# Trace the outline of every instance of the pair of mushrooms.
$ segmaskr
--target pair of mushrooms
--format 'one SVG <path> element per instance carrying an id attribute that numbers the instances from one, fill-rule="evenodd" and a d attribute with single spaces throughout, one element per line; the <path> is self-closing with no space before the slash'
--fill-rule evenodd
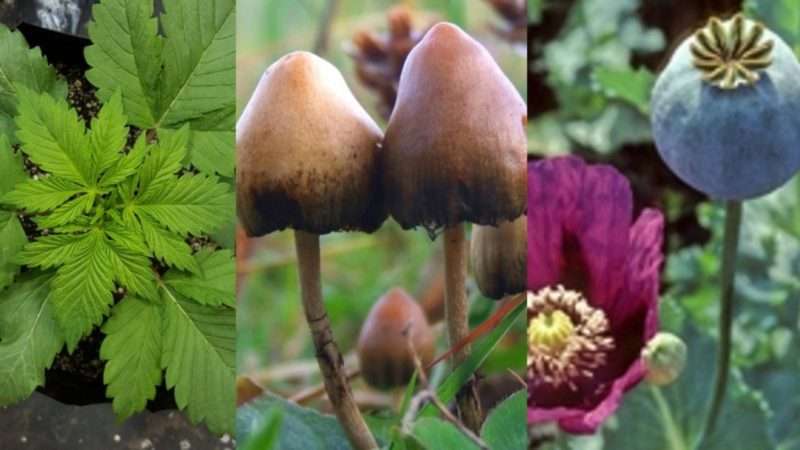
<path id="1" fill-rule="evenodd" d="M 240 220 L 249 236 L 259 236 L 287 228 L 294 228 L 303 303 L 329 399 L 354 448 L 378 448 L 354 402 L 323 304 L 320 282 L 319 235 L 339 230 L 374 232 L 390 214 L 405 229 L 422 226 L 430 232 L 444 229 L 446 288 L 446 318 L 451 345 L 468 335 L 466 290 L 467 250 L 464 222 L 491 226 L 520 217 L 526 209 L 526 104 L 485 48 L 456 26 L 442 22 L 431 28 L 409 55 L 402 71 L 396 104 L 389 121 L 385 136 L 352 94 L 340 72 L 332 64 L 310 53 L 296 52 L 284 56 L 266 70 L 237 124 L 237 207 Z M 454 356 L 457 364 L 468 355 L 468 347 Z"/>

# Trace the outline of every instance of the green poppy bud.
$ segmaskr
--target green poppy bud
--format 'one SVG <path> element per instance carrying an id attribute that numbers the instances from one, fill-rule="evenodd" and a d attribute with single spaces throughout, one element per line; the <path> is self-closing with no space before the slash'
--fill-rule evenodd
<path id="1" fill-rule="evenodd" d="M 686 364 L 687 352 L 687 346 L 681 339 L 673 334 L 664 332 L 660 332 L 653 337 L 647 344 L 642 352 L 642 357 L 647 373 L 645 379 L 650 383 L 657 386 L 667 385 L 673 382 L 680 374 L 683 370 Z"/>

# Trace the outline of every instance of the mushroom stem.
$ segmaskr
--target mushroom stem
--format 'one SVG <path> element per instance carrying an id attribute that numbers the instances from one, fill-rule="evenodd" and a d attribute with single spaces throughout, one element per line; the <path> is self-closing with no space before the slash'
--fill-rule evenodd
<path id="1" fill-rule="evenodd" d="M 447 324 L 449 344 L 453 347 L 469 335 L 468 315 L 468 304 L 466 292 L 468 245 L 465 235 L 465 227 L 462 223 L 445 229 L 444 234 L 445 269 L 445 319 Z M 479 431 L 482 420 L 481 412 L 474 383 L 471 379 L 458 395 L 458 404 L 462 420 L 467 427 L 475 432 Z M 453 358 L 454 364 L 460 364 L 469 356 L 470 348 L 468 345 L 455 352 Z"/>
<path id="2" fill-rule="evenodd" d="M 311 331 L 317 359 L 329 399 L 341 424 L 354 448 L 361 450 L 370 450 L 379 448 L 364 420 L 354 400 L 343 363 L 343 358 L 335 342 L 326 310 L 323 304 L 320 277 L 320 251 L 318 235 L 295 230 L 295 240 L 298 262 L 302 301 L 307 322 Z"/>

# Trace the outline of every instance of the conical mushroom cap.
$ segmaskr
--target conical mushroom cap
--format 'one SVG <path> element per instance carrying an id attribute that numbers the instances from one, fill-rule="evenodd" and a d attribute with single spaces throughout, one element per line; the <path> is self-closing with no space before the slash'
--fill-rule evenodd
<path id="1" fill-rule="evenodd" d="M 398 98 L 387 128 L 382 159 L 387 206 L 391 215 L 406 229 L 420 225 L 432 230 L 465 222 L 494 224 L 501 220 L 511 220 L 523 214 L 526 204 L 526 104 L 485 48 L 455 25 L 441 23 L 434 26 L 411 52 L 404 66 L 399 85 Z"/>
<path id="2" fill-rule="evenodd" d="M 527 217 L 524 215 L 511 222 L 501 222 L 497 227 L 491 226 L 475 226 L 472 231 L 471 250 L 471 262 L 473 273 L 480 291 L 486 296 L 493 299 L 499 299 L 506 295 L 520 293 L 526 291 L 527 245 Z"/>
<path id="3" fill-rule="evenodd" d="M 267 69 L 237 124 L 237 206 L 240 219 L 249 236 L 258 236 L 289 227 L 318 234 L 339 230 L 358 230 L 370 232 L 378 228 L 386 217 L 377 175 L 379 145 L 382 138 L 381 130 L 354 97 L 340 73 L 332 64 L 308 52 L 295 52 L 284 56 Z"/>
<path id="4" fill-rule="evenodd" d="M 363 324 L 357 347 L 361 371 L 363 376 L 370 386 L 384 389 L 406 384 L 412 376 L 416 368 L 412 351 L 409 345 L 411 343 L 424 368 L 433 360 L 435 349 L 435 336 L 420 305 L 402 289 L 394 288 L 379 299 L 373 306 Z"/>

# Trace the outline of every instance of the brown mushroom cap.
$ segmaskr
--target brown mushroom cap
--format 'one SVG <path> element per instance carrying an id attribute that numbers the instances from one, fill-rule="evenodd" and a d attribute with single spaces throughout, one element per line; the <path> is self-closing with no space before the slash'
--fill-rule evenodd
<path id="1" fill-rule="evenodd" d="M 435 349 L 435 337 L 422 309 L 403 289 L 396 288 L 391 290 L 377 301 L 370 311 L 362 327 L 358 343 L 358 353 L 362 375 L 369 385 L 378 388 L 385 389 L 406 384 L 414 373 L 416 366 L 408 343 L 409 336 L 416 352 L 423 366 L 427 366 L 433 360 Z M 409 334 L 405 334 L 407 329 Z"/>
<path id="2" fill-rule="evenodd" d="M 521 215 L 526 208 L 526 133 L 524 127 L 527 111 L 525 102 L 485 48 L 455 25 L 440 22 L 432 28 L 411 52 L 402 71 L 396 105 L 387 128 L 382 159 L 387 206 L 391 215 L 406 229 L 420 225 L 432 230 L 465 222 L 494 224 L 501 220 L 511 220 Z"/>
<path id="3" fill-rule="evenodd" d="M 270 66 L 262 77 L 237 124 L 237 189 L 238 215 L 249 236 L 258 236 L 289 227 L 311 233 L 322 234 L 338 230 L 375 231 L 386 218 L 377 174 L 379 146 L 382 136 L 381 130 L 354 97 L 338 69 L 328 62 L 308 52 L 296 52 L 286 55 Z"/>
<path id="4" fill-rule="evenodd" d="M 473 226 L 471 249 L 471 264 L 476 281 L 481 292 L 486 296 L 493 299 L 499 299 L 506 295 L 514 294 L 526 291 L 527 233 L 527 219 L 524 215 L 511 222 L 504 221 L 496 226 Z"/>

